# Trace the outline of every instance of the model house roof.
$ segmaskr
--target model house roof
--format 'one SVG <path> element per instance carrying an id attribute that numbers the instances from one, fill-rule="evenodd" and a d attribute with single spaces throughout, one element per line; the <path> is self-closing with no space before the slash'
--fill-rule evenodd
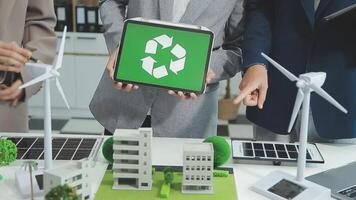
<path id="1" fill-rule="evenodd" d="M 47 173 L 49 173 L 53 175 L 63 176 L 67 177 L 73 175 L 73 174 L 77 174 L 79 170 L 83 170 L 81 161 L 76 161 L 78 162 L 73 162 L 67 163 L 63 165 L 57 166 L 59 167 L 54 167 L 53 169 L 47 170 Z"/>
<path id="2" fill-rule="evenodd" d="M 150 130 L 145 128 L 141 128 L 139 129 L 116 129 L 114 134 L 114 138 L 120 139 L 121 138 L 142 138 L 144 133 L 151 133 L 147 131 Z"/>
<path id="3" fill-rule="evenodd" d="M 213 152 L 213 145 L 210 143 L 186 143 L 183 148 L 184 152 Z"/>

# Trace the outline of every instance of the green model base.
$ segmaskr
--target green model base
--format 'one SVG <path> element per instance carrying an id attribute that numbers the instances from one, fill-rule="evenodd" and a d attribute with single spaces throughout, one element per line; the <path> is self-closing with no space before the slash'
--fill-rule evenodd
<path id="1" fill-rule="evenodd" d="M 163 183 L 163 172 L 159 171 L 154 172 L 153 179 L 152 190 L 148 191 L 130 190 L 112 190 L 113 182 L 113 178 L 112 171 L 108 170 L 105 174 L 101 184 L 95 196 L 95 200 L 164 200 L 164 198 L 160 198 L 160 193 L 161 187 Z M 237 200 L 237 196 L 235 184 L 234 175 L 230 173 L 228 177 L 214 177 L 214 194 L 209 195 L 193 194 L 182 194 L 181 191 L 182 172 L 175 172 L 173 181 L 168 199 L 175 200 Z"/>

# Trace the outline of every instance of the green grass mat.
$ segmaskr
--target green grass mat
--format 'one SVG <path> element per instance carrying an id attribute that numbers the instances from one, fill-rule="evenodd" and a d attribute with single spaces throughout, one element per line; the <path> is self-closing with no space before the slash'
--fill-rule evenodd
<path id="1" fill-rule="evenodd" d="M 153 177 L 152 191 L 126 190 L 113 190 L 112 188 L 113 184 L 112 171 L 108 170 L 105 174 L 99 189 L 96 194 L 95 200 L 165 200 L 159 197 L 159 193 L 161 186 L 163 182 L 163 172 L 158 172 L 156 171 Z M 232 173 L 227 177 L 214 177 L 214 194 L 210 195 L 190 194 L 181 194 L 181 188 L 182 172 L 175 172 L 169 198 L 166 200 L 237 200 L 237 195 L 235 187 L 234 175 Z"/>

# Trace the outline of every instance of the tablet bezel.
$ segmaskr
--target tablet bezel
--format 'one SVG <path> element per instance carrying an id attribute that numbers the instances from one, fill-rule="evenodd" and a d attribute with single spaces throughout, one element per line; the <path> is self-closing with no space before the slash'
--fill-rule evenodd
<path id="1" fill-rule="evenodd" d="M 140 20 L 130 19 L 125 20 L 123 30 L 122 36 L 120 42 L 118 54 L 115 63 L 114 79 L 115 81 L 124 83 L 129 84 L 143 85 L 147 86 L 163 88 L 171 90 L 180 91 L 184 92 L 185 93 L 195 93 L 200 94 L 204 93 L 205 89 L 206 79 L 207 73 L 210 63 L 210 58 L 213 48 L 214 35 L 212 31 L 208 30 L 204 30 L 202 29 L 185 27 L 181 25 L 180 26 L 176 26 L 168 25 L 172 23 L 165 24 L 162 21 L 162 24 L 157 23 L 153 22 L 150 22 L 150 20 L 145 21 L 144 19 L 140 18 Z M 128 80 L 121 79 L 117 78 L 117 74 L 120 66 L 118 65 L 119 59 L 120 61 L 122 49 L 124 45 L 124 36 L 125 36 L 128 23 L 132 23 L 136 24 L 145 25 L 155 26 L 157 27 L 174 29 L 202 33 L 210 35 L 210 38 L 208 50 L 204 72 L 203 79 L 200 90 L 196 91 L 182 88 L 172 87 L 162 85 L 147 83 Z"/>

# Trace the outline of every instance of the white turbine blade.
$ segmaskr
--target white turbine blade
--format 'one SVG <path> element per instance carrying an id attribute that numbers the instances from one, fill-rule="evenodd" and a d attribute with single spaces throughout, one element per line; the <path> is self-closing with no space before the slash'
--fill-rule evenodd
<path id="1" fill-rule="evenodd" d="M 297 81 L 300 79 L 297 77 L 293 74 L 287 70 L 282 66 L 271 58 L 265 54 L 263 53 L 260 54 L 266 59 L 274 66 L 283 74 L 289 79 L 292 81 Z"/>
<path id="2" fill-rule="evenodd" d="M 52 77 L 53 75 L 49 73 L 46 73 L 42 75 L 33 79 L 30 81 L 20 86 L 19 89 L 22 89 L 30 86 L 40 82 L 47 79 Z"/>
<path id="3" fill-rule="evenodd" d="M 303 102 L 304 94 L 301 89 L 299 89 L 297 94 L 296 99 L 294 106 L 293 111 L 289 125 L 288 130 L 288 132 L 291 132 L 293 126 L 295 122 L 299 111 Z"/>
<path id="4" fill-rule="evenodd" d="M 343 112 L 347 114 L 349 112 L 340 104 L 324 90 L 320 87 L 317 86 L 313 84 L 310 84 L 309 87 L 311 88 L 318 94 L 330 103 Z"/>
<path id="5" fill-rule="evenodd" d="M 70 108 L 69 104 L 65 95 L 62 87 L 57 77 L 56 80 L 56 84 L 57 88 L 61 95 L 62 99 L 63 99 L 65 104 L 68 109 L 70 109 Z"/>
<path id="6" fill-rule="evenodd" d="M 59 50 L 58 52 L 57 59 L 55 66 L 55 68 L 57 71 L 60 67 L 61 69 L 63 57 L 65 44 L 66 36 L 67 27 L 65 25 L 64 30 L 62 36 L 62 37 Z"/>
<path id="7" fill-rule="evenodd" d="M 51 65 L 39 63 L 26 63 L 25 67 L 26 65 L 26 67 L 41 68 L 48 69 L 46 68 L 50 68 L 54 67 Z"/>

